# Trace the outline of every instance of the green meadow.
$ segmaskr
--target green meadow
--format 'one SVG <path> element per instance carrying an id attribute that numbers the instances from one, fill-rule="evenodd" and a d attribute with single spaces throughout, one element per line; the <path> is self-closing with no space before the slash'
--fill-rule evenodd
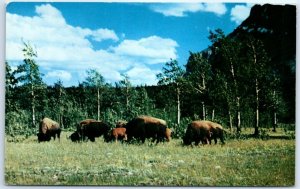
<path id="1" fill-rule="evenodd" d="M 109 185 L 116 186 L 293 186 L 295 182 L 295 139 L 270 139 L 266 140 L 258 139 L 228 139 L 223 146 L 219 144 L 194 146 L 182 146 L 181 140 L 175 139 L 168 143 L 152 144 L 147 140 L 145 144 L 105 143 L 102 137 L 93 142 L 73 143 L 66 138 L 71 133 L 63 132 L 60 141 L 53 141 L 42 143 L 38 143 L 35 136 L 23 139 L 18 142 L 12 142 L 11 138 L 5 137 L 5 181 L 7 185 L 98 185 L 105 186 Z"/>

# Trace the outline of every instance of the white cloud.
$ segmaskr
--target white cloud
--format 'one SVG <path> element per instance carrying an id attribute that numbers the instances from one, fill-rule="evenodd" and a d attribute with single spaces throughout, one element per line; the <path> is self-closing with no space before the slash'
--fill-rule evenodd
<path id="1" fill-rule="evenodd" d="M 156 64 L 168 61 L 170 58 L 175 59 L 177 58 L 177 54 L 176 49 L 178 46 L 177 42 L 171 39 L 158 37 L 159 36 L 150 36 L 150 37 L 139 39 L 141 40 L 125 40 L 116 47 L 111 47 L 110 49 L 116 54 L 122 56 L 126 56 L 130 58 L 139 59 L 144 59 L 147 63 L 152 64 Z"/>
<path id="2" fill-rule="evenodd" d="M 56 71 L 51 71 L 47 73 L 45 77 L 46 79 L 49 78 L 55 78 L 60 79 L 66 81 L 70 81 L 72 77 L 70 73 L 66 71 L 62 70 L 54 70 Z"/>
<path id="3" fill-rule="evenodd" d="M 85 52 L 91 50 L 92 43 L 86 38 L 90 36 L 96 41 L 100 42 L 103 40 L 113 40 L 117 42 L 118 38 L 114 31 L 107 29 L 101 29 L 93 30 L 86 28 L 74 27 L 67 24 L 59 11 L 55 8 L 48 4 L 46 5 L 36 6 L 36 12 L 38 16 L 31 17 L 21 16 L 20 15 L 7 13 L 6 17 L 7 21 L 7 33 L 6 37 L 7 41 L 7 58 L 15 60 L 16 59 L 22 59 L 22 54 L 19 49 L 23 46 L 20 42 L 23 38 L 24 42 L 31 41 L 36 47 L 38 49 L 39 57 L 44 60 L 47 56 L 52 60 L 62 60 L 69 59 L 73 60 L 78 58 L 82 53 L 79 49 Z M 73 50 L 77 52 L 69 53 L 64 53 L 65 51 L 69 52 Z"/>
<path id="4" fill-rule="evenodd" d="M 171 58 L 175 59 L 177 56 L 176 47 L 178 47 L 177 42 L 171 39 L 162 38 L 158 36 L 151 36 L 135 40 L 126 39 L 124 34 L 120 34 L 121 42 L 118 36 L 113 30 L 105 28 L 100 28 L 93 30 L 89 28 L 75 27 L 68 24 L 58 9 L 48 4 L 44 5 L 36 6 L 36 15 L 31 17 L 8 13 L 6 15 L 6 60 L 9 62 L 17 62 L 23 60 L 22 50 L 23 46 L 22 41 L 29 42 L 34 46 L 38 53 L 37 62 L 47 79 L 53 81 L 55 77 L 60 78 L 64 83 L 72 83 L 75 85 L 84 79 L 84 74 L 87 69 L 95 69 L 99 71 L 108 82 L 114 82 L 122 79 L 121 74 L 131 69 L 128 75 L 134 77 L 135 83 L 146 81 L 144 75 L 134 75 L 134 71 L 136 66 L 141 70 L 138 66 L 142 64 L 143 72 L 149 75 L 148 81 L 153 82 L 153 73 L 150 72 L 149 64 L 155 64 L 164 63 Z M 112 43 L 109 49 L 94 49 L 91 40 L 100 43 L 105 39 Z"/>
<path id="5" fill-rule="evenodd" d="M 118 41 L 119 39 L 115 33 L 116 32 L 111 31 L 113 30 L 105 29 L 99 29 L 97 30 L 92 32 L 93 39 L 96 41 L 101 42 L 103 40 L 107 39 L 111 39 L 115 41 Z"/>
<path id="6" fill-rule="evenodd" d="M 217 14 L 219 16 L 223 15 L 227 12 L 227 8 L 226 8 L 225 4 L 221 3 L 205 3 L 203 5 L 204 7 L 203 11 L 205 12 L 209 12 Z"/>
<path id="7" fill-rule="evenodd" d="M 41 18 L 36 17 L 37 20 L 42 21 L 47 21 L 43 23 L 51 26 L 64 26 L 66 23 L 64 18 L 63 20 L 63 17 L 60 11 L 55 8 L 49 4 L 44 4 L 46 5 L 36 6 L 36 12 L 40 17 Z"/>
<path id="8" fill-rule="evenodd" d="M 245 5 L 237 5 L 231 9 L 231 14 L 230 12 L 231 17 L 231 21 L 236 22 L 234 23 L 239 24 L 243 21 L 249 16 L 251 8 L 252 8 L 253 4 L 247 4 Z"/>
<path id="9" fill-rule="evenodd" d="M 153 11 L 160 13 L 166 16 L 171 16 L 182 17 L 187 16 L 187 13 L 204 12 L 210 12 L 220 16 L 226 13 L 227 9 L 224 3 L 173 3 L 171 4 L 160 4 L 154 5 L 150 7 Z"/>
<path id="10" fill-rule="evenodd" d="M 125 73 L 129 76 L 129 77 L 133 85 L 139 85 L 144 84 L 153 85 L 157 84 L 156 74 L 160 73 L 159 72 L 158 70 L 152 70 L 149 68 L 143 65 L 137 65 Z"/>

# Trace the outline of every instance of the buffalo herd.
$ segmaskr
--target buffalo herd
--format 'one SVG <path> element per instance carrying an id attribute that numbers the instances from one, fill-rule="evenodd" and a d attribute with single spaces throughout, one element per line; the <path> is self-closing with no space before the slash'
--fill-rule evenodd
<path id="1" fill-rule="evenodd" d="M 81 121 L 75 126 L 76 130 L 67 138 L 74 142 L 78 142 L 90 140 L 91 142 L 95 142 L 95 138 L 103 136 L 105 142 L 118 141 L 125 141 L 129 143 L 133 141 L 144 143 L 146 139 L 151 139 L 151 141 L 157 143 L 165 141 L 167 142 L 171 141 L 172 129 L 168 128 L 166 121 L 161 119 L 150 116 L 141 115 L 127 122 L 123 120 L 116 122 L 115 128 L 111 128 L 107 123 L 93 119 L 86 119 Z M 201 142 L 203 144 L 210 144 L 213 139 L 216 145 L 219 138 L 221 143 L 225 145 L 224 138 L 224 130 L 220 124 L 210 121 L 203 121 L 197 120 L 191 122 L 187 127 L 183 138 L 183 145 L 197 145 Z M 44 118 L 40 121 L 39 128 L 39 133 L 37 134 L 38 142 L 50 141 L 51 137 L 60 139 L 61 128 L 57 122 L 48 118 Z"/>

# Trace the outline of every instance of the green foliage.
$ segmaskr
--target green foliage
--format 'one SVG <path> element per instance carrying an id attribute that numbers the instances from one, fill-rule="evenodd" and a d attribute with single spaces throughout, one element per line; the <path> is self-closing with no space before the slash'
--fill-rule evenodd
<path id="1" fill-rule="evenodd" d="M 167 61 L 165 65 L 163 68 L 162 73 L 160 73 L 156 75 L 158 80 L 158 85 L 165 85 L 169 88 L 168 92 L 176 94 L 174 100 L 172 101 L 174 101 L 176 105 L 177 115 L 176 119 L 177 119 L 176 123 L 180 125 L 181 117 L 181 106 L 182 102 L 181 98 L 182 94 L 182 90 L 184 89 L 184 85 L 185 81 L 184 75 L 185 71 L 180 67 L 178 62 L 177 60 L 173 60 L 171 59 L 168 63 Z"/>
<path id="2" fill-rule="evenodd" d="M 32 46 L 28 43 L 23 42 L 24 48 L 22 49 L 24 58 L 23 63 L 18 66 L 16 71 L 12 74 L 15 74 L 16 78 L 16 83 L 20 84 L 24 89 L 24 93 L 22 97 L 23 102 L 27 108 L 26 109 L 26 110 L 30 110 L 31 114 L 31 124 L 30 124 L 32 128 L 36 128 L 37 127 L 36 116 L 36 110 L 41 108 L 45 106 L 45 93 L 46 85 L 42 80 L 42 76 L 39 71 L 39 68 L 34 58 L 38 57 L 37 56 L 37 53 Z M 24 100 L 24 99 L 28 99 L 29 100 Z"/>
<path id="3" fill-rule="evenodd" d="M 29 113 L 24 110 L 16 112 L 7 112 L 5 118 L 5 133 L 13 137 L 18 135 L 22 135 L 26 137 L 36 134 L 34 130 L 30 127 L 29 126 L 31 122 L 31 118 Z"/>

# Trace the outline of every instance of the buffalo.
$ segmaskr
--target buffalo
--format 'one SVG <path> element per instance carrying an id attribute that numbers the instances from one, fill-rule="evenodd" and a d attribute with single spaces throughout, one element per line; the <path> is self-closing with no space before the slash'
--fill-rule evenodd
<path id="1" fill-rule="evenodd" d="M 76 131 L 70 135 L 69 138 L 69 140 L 70 138 L 72 142 L 79 142 L 81 138 L 79 132 Z"/>
<path id="2" fill-rule="evenodd" d="M 58 123 L 49 118 L 44 118 L 44 119 L 40 121 L 39 128 L 39 133 L 37 134 L 38 138 L 38 141 L 41 142 L 46 141 L 50 141 L 51 139 L 51 137 L 53 137 L 55 141 L 56 135 L 60 141 L 60 137 L 61 129 Z"/>
<path id="3" fill-rule="evenodd" d="M 120 140 L 125 141 L 127 140 L 126 128 L 120 127 L 118 128 L 113 128 L 109 134 L 110 140 L 115 140 L 116 144 L 118 140 L 118 139 L 122 139 Z"/>
<path id="4" fill-rule="evenodd" d="M 74 142 L 78 141 L 83 140 L 87 137 L 90 141 L 94 142 L 96 137 L 99 137 L 103 135 L 105 140 L 108 140 L 108 133 L 110 129 L 109 125 L 101 121 L 98 121 L 90 119 L 89 120 L 85 120 L 81 121 L 77 128 L 77 129 L 69 138 Z"/>
<path id="5" fill-rule="evenodd" d="M 143 143 L 144 143 L 146 138 L 152 138 L 154 143 L 155 139 L 157 144 L 158 143 L 165 137 L 167 125 L 165 120 L 164 122 L 164 120 L 149 116 L 140 116 L 131 120 L 125 125 L 127 136 L 127 138 L 129 142 L 134 138 Z"/>
<path id="6" fill-rule="evenodd" d="M 170 142 L 171 138 L 172 130 L 170 128 L 166 128 L 165 137 L 167 142 Z"/>
<path id="7" fill-rule="evenodd" d="M 219 137 L 223 145 L 224 143 L 225 145 L 224 138 L 224 131 L 221 125 L 214 122 L 208 121 L 192 121 L 188 126 L 184 137 L 183 138 L 183 142 L 185 145 L 189 145 L 193 143 L 194 141 L 195 145 L 198 145 L 201 141 L 202 143 L 203 144 L 211 144 L 211 139 L 214 139 L 215 143 L 216 144 L 217 144 L 217 140 Z"/>
<path id="8" fill-rule="evenodd" d="M 87 119 L 80 121 L 80 122 L 77 126 L 77 131 L 81 131 L 84 126 L 90 124 L 92 122 L 97 122 L 97 120 L 93 119 Z"/>

